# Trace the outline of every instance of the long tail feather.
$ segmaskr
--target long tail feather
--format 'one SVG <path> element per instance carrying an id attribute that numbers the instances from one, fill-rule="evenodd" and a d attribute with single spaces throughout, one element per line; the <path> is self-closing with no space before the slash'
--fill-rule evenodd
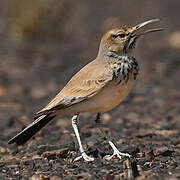
<path id="1" fill-rule="evenodd" d="M 56 116 L 48 115 L 43 115 L 39 117 L 36 120 L 23 130 L 7 142 L 9 143 L 7 144 L 11 144 L 16 143 L 18 145 L 22 145 L 24 144 L 33 136 L 41 129 L 51 120 Z"/>

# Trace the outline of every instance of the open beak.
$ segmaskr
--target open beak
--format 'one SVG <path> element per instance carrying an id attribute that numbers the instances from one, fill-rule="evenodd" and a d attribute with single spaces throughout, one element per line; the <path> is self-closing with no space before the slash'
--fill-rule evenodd
<path id="1" fill-rule="evenodd" d="M 131 49 L 135 47 L 136 40 L 141 36 L 152 32 L 155 32 L 165 30 L 162 28 L 151 29 L 141 32 L 138 33 L 138 30 L 151 23 L 156 22 L 161 20 L 157 19 L 151 19 L 153 20 L 149 20 L 139 24 L 133 27 L 131 32 L 130 33 L 127 43 L 125 47 L 126 51 L 127 49 Z"/>
<path id="2" fill-rule="evenodd" d="M 147 25 L 154 22 L 161 21 L 158 19 L 151 19 L 153 20 L 149 20 L 139 24 L 133 27 L 133 30 L 131 34 L 131 37 L 133 37 L 137 38 L 141 36 L 142 35 L 148 34 L 148 33 L 160 31 L 165 30 L 162 28 L 150 29 L 146 31 L 138 33 L 136 33 L 138 30 Z"/>

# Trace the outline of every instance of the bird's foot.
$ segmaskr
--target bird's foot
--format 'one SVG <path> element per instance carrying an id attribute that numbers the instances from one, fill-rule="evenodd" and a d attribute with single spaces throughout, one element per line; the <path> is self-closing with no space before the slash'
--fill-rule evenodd
<path id="1" fill-rule="evenodd" d="M 122 153 L 117 150 L 118 151 L 114 151 L 114 153 L 109 157 L 104 158 L 107 160 L 108 160 L 112 159 L 116 154 L 118 158 L 121 159 L 122 159 L 122 156 L 125 156 L 130 158 L 131 156 L 127 153 Z"/>
<path id="2" fill-rule="evenodd" d="M 82 155 L 74 159 L 74 162 L 80 160 L 82 157 L 85 161 L 89 162 L 90 161 L 94 161 L 94 158 L 89 156 L 84 152 L 81 154 Z"/>
<path id="3" fill-rule="evenodd" d="M 112 159 L 116 154 L 118 158 L 121 159 L 123 155 L 124 156 L 131 158 L 130 157 L 132 156 L 127 153 L 121 153 L 112 142 L 113 141 L 109 141 L 109 143 L 112 148 L 114 152 L 113 153 L 110 157 L 106 157 L 107 161 L 108 160 Z"/>

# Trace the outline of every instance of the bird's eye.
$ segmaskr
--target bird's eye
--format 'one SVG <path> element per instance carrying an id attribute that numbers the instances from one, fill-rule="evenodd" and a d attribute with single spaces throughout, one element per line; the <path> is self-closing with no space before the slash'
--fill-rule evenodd
<path id="1" fill-rule="evenodd" d="M 123 38 L 127 35 L 123 33 L 121 33 L 117 35 L 121 38 Z"/>
<path id="2" fill-rule="evenodd" d="M 111 35 L 113 38 L 117 38 L 119 36 L 115 34 L 111 34 Z"/>

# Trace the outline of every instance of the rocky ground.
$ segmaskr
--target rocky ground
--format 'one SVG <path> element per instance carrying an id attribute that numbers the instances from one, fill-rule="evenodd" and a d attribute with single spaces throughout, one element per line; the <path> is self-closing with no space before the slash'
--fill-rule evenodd
<path id="1" fill-rule="evenodd" d="M 95 5 L 91 3 L 78 0 L 76 4 L 67 4 L 62 15 L 68 19 L 60 21 L 61 26 L 57 37 L 51 39 L 52 31 L 50 37 L 42 34 L 34 38 L 16 41 L 12 38 L 13 34 L 1 30 L 0 55 L 0 179 L 29 179 L 33 180 L 84 179 L 91 180 L 95 179 L 114 180 L 119 179 L 156 180 L 160 179 L 176 180 L 180 179 L 180 82 L 179 78 L 180 74 L 180 32 L 177 28 L 180 24 L 177 20 L 180 15 L 176 9 L 180 4 L 178 0 L 170 4 L 168 0 L 165 0 L 163 5 L 157 2 L 133 1 L 124 1 L 111 4 L 106 0 L 103 5 L 99 2 Z M 108 161 L 104 158 L 112 152 L 108 144 L 96 127 L 94 121 L 96 115 L 87 113 L 80 116 L 79 127 L 85 149 L 89 155 L 95 157 L 95 162 L 72 161 L 79 155 L 77 143 L 71 127 L 71 121 L 69 116 L 58 117 L 46 127 L 24 146 L 8 145 L 7 141 L 18 132 L 33 121 L 34 114 L 49 102 L 64 85 L 74 73 L 96 56 L 97 50 L 102 33 L 110 27 L 122 23 L 135 24 L 156 17 L 163 20 L 159 25 L 166 28 L 166 32 L 154 34 L 139 41 L 135 54 L 141 68 L 141 73 L 136 87 L 127 99 L 119 106 L 110 112 L 103 114 L 102 119 L 106 132 L 110 135 L 120 151 L 131 154 L 133 158 L 113 159 Z M 136 13 L 128 12 L 132 8 Z"/>

